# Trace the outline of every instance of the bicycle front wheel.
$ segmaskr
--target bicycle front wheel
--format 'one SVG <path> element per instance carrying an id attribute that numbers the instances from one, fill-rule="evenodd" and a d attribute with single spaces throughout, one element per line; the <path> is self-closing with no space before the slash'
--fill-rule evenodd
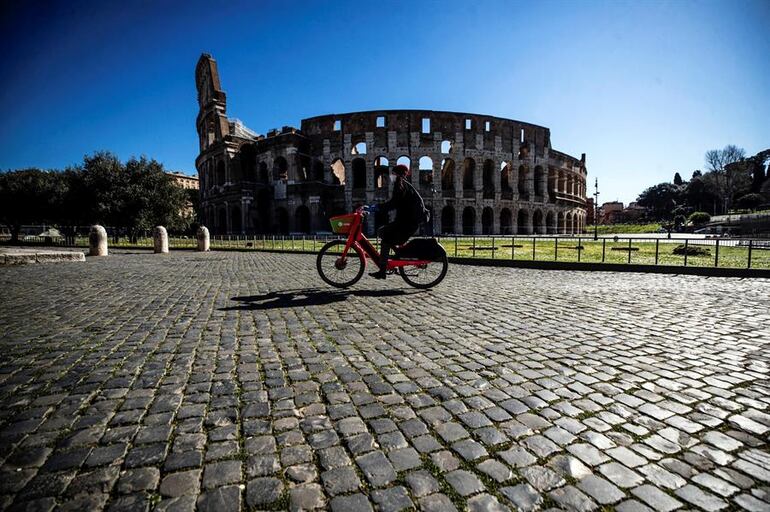
<path id="1" fill-rule="evenodd" d="M 346 242 L 343 240 L 333 240 L 322 247 L 317 256 L 316 264 L 318 272 L 323 281 L 332 286 L 340 288 L 349 287 L 358 281 L 363 275 L 365 268 L 365 257 L 359 249 L 355 245 L 351 246 L 345 258 L 343 260 L 342 255 Z"/>
<path id="2" fill-rule="evenodd" d="M 447 273 L 448 269 L 448 261 L 445 255 L 442 258 L 424 265 L 419 265 L 399 267 L 399 273 L 406 283 L 413 287 L 420 289 L 427 289 L 437 285 L 443 280 Z"/>

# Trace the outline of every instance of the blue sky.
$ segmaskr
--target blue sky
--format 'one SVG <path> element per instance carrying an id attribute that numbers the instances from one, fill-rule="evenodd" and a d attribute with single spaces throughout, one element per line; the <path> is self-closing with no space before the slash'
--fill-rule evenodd
<path id="1" fill-rule="evenodd" d="M 0 15 L 5 61 L 0 68 L 0 169 L 28 167 L 61 168 L 80 162 L 85 154 L 101 149 L 113 150 L 122 158 L 145 153 L 172 169 L 192 173 L 198 149 L 194 123 L 197 109 L 193 67 L 202 51 L 217 58 L 223 87 L 228 95 L 228 113 L 260 133 L 316 115 L 359 110 L 409 108 L 475 112 L 522 120 L 550 127 L 553 147 L 575 156 L 586 153 L 590 180 L 598 176 L 602 200 L 633 200 L 645 187 L 703 167 L 704 152 L 733 143 L 753 154 L 770 146 L 770 1 L 547 1 L 539 2 L 485 1 L 223 2 L 203 2 L 3 2 Z"/>

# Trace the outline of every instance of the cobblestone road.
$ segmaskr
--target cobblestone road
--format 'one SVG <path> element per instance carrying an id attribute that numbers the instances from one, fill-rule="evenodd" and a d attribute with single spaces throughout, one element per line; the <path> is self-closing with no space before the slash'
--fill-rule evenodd
<path id="1" fill-rule="evenodd" d="M 350 291 L 331 290 L 316 277 L 312 255 L 178 252 L 170 255 L 122 254 L 81 262 L 0 269 L 0 509 L 43 510 L 224 510 L 326 508 L 336 511 L 454 510 L 613 509 L 625 511 L 692 509 L 770 510 L 770 285 L 768 281 L 657 275 L 568 272 L 452 266 L 445 282 L 431 293 L 412 290 L 396 277 L 383 283 L 366 278 Z"/>

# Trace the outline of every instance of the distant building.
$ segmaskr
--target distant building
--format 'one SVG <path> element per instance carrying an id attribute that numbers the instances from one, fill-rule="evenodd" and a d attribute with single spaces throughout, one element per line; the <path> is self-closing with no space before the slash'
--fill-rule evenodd
<path id="1" fill-rule="evenodd" d="M 613 224 L 622 222 L 624 206 L 622 202 L 616 201 L 611 202 L 606 202 L 602 204 L 600 215 L 600 224 Z"/>
<path id="2" fill-rule="evenodd" d="M 180 172 L 176 172 L 172 171 L 166 173 L 174 178 L 178 185 L 186 189 L 192 189 L 199 190 L 199 179 L 195 176 L 191 176 L 184 174 Z"/>
<path id="3" fill-rule="evenodd" d="M 589 197 L 586 200 L 586 225 L 593 225 L 595 221 L 595 212 L 594 199 Z"/>

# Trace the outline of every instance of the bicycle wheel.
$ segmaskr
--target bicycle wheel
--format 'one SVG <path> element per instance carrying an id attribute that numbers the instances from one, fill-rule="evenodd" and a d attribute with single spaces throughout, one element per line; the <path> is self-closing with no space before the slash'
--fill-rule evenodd
<path id="1" fill-rule="evenodd" d="M 421 289 L 426 289 L 435 286 L 441 282 L 447 274 L 448 268 L 448 261 L 445 255 L 441 259 L 434 261 L 423 266 L 415 266 L 399 267 L 399 273 L 404 280 L 411 286 Z"/>
<path id="2" fill-rule="evenodd" d="M 316 262 L 317 269 L 320 276 L 325 282 L 335 287 L 344 288 L 352 285 L 362 277 L 365 269 L 365 257 L 355 245 L 351 246 L 344 261 L 341 260 L 342 252 L 346 243 L 344 240 L 333 240 L 322 247 L 318 254 Z"/>

